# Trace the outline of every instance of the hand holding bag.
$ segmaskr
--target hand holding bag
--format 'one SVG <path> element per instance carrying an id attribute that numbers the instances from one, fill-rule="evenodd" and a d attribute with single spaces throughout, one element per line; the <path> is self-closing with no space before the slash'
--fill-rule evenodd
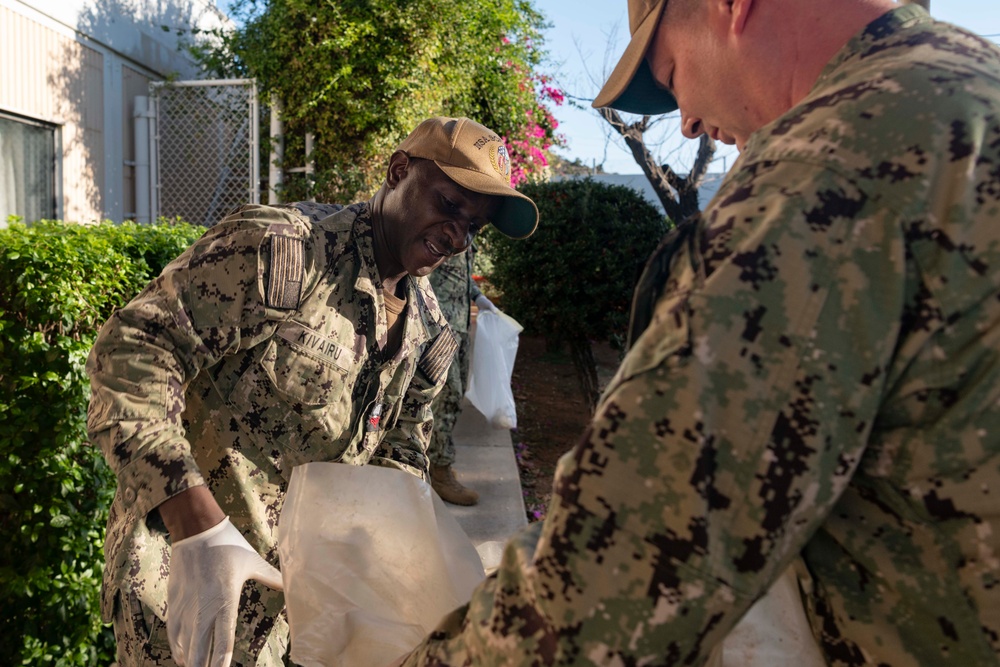
<path id="1" fill-rule="evenodd" d="M 294 467 L 279 522 L 278 545 L 291 637 L 291 660 L 304 667 L 368 667 L 387 664 L 417 645 L 436 626 L 441 617 L 467 601 L 485 575 L 479 553 L 430 485 L 409 473 L 387 468 L 318 462 Z"/>

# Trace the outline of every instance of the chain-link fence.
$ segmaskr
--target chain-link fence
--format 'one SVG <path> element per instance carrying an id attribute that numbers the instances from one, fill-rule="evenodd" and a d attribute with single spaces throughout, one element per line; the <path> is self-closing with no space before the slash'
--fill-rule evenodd
<path id="1" fill-rule="evenodd" d="M 156 121 L 154 151 L 151 161 L 152 205 L 157 215 L 171 218 L 178 216 L 186 221 L 211 226 L 241 204 L 259 202 L 259 136 L 257 94 L 255 80 L 206 80 L 208 81 L 156 82 L 149 87 Z"/>

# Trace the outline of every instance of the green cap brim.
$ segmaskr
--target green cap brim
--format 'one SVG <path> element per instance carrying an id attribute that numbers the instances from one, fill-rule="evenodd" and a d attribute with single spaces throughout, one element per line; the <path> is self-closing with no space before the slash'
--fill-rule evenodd
<path id="1" fill-rule="evenodd" d="M 670 113 L 679 109 L 675 97 L 656 83 L 648 63 L 644 58 L 639 65 L 629 84 L 621 94 L 607 106 L 614 109 L 630 113 L 649 115 Z"/>
<path id="2" fill-rule="evenodd" d="M 531 235 L 537 227 L 538 219 L 538 211 L 533 201 L 527 197 L 523 198 L 509 196 L 504 198 L 491 223 L 505 235 L 515 239 L 523 239 Z"/>

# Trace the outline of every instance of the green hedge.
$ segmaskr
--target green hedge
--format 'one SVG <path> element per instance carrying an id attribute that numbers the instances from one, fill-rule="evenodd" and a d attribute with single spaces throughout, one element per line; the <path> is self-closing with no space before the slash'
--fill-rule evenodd
<path id="1" fill-rule="evenodd" d="M 204 228 L 166 221 L 150 226 L 105 223 L 91 227 L 45 220 L 32 226 L 16 223 L 0 231 L 0 532 L 0 654 L 5 665 L 108 665 L 113 661 L 114 643 L 110 629 L 101 624 L 99 606 L 105 522 L 116 481 L 99 453 L 87 443 L 85 427 L 89 385 L 83 366 L 97 331 L 115 308 L 125 304 L 170 261 L 204 232 Z"/>
<path id="2" fill-rule="evenodd" d="M 541 335 L 556 346 L 568 344 L 580 377 L 582 391 L 593 404 L 599 389 L 590 345 L 592 341 L 609 342 L 620 349 L 627 331 L 632 292 L 644 264 L 669 227 L 664 215 L 632 188 L 605 184 L 588 179 L 523 184 L 519 190 L 533 199 L 539 210 L 540 219 L 537 231 L 526 240 L 509 239 L 490 226 L 485 229 L 483 243 L 494 265 L 489 279 L 501 293 L 501 308 L 521 323 L 529 334 Z"/>

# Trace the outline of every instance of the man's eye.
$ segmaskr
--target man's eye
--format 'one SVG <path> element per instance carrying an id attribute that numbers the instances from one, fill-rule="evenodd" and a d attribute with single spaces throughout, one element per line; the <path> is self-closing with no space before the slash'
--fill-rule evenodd
<path id="1" fill-rule="evenodd" d="M 446 210 L 450 211 L 454 211 L 458 208 L 456 204 L 447 198 L 442 196 L 442 201 L 444 206 Z"/>

